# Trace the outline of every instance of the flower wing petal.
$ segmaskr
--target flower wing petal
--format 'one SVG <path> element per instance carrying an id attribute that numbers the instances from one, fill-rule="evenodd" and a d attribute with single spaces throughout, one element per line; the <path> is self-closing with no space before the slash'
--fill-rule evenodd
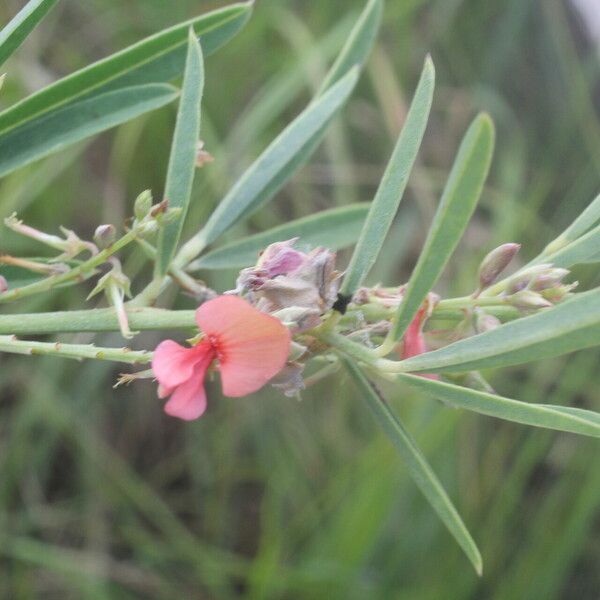
<path id="1" fill-rule="evenodd" d="M 187 421 L 197 419 L 205 412 L 207 404 L 204 386 L 204 379 L 207 367 L 210 363 L 210 359 L 208 358 L 194 367 L 192 376 L 183 383 L 176 387 L 168 402 L 164 405 L 164 410 L 167 414 Z"/>
<path id="2" fill-rule="evenodd" d="M 258 390 L 283 368 L 288 357 L 291 338 L 290 332 L 279 320 L 258 310 L 241 298 L 230 296 L 221 296 L 200 306 L 196 313 L 196 319 L 200 328 L 212 339 L 220 364 L 219 369 L 221 373 L 223 393 L 227 396 L 238 397 L 246 395 Z"/>
<path id="3" fill-rule="evenodd" d="M 207 356 L 211 351 L 210 345 L 203 342 L 191 348 L 186 348 L 171 340 L 165 340 L 158 345 L 154 352 L 152 363 L 152 369 L 160 385 L 164 388 L 169 389 L 180 385 L 186 381 L 192 376 L 195 366 Z"/>

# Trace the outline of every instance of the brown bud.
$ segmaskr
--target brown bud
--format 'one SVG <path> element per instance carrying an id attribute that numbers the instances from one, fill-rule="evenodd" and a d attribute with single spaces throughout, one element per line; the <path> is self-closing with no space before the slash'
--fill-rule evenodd
<path id="1" fill-rule="evenodd" d="M 479 274 L 480 289 L 484 289 L 488 287 L 495 281 L 498 276 L 509 264 L 520 249 L 520 244 L 514 243 L 507 243 L 498 247 L 487 254 L 480 265 Z"/>

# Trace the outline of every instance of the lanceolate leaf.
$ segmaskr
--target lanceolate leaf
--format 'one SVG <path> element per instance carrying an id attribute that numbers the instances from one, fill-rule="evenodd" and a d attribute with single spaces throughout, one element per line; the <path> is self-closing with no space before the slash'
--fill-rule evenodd
<path id="1" fill-rule="evenodd" d="M 428 118 L 433 96 L 435 73 L 432 61 L 427 57 L 407 118 L 374 199 L 368 216 L 346 273 L 340 292 L 350 297 L 362 283 L 377 258 L 396 213 L 404 191 L 424 133 Z"/>
<path id="2" fill-rule="evenodd" d="M 172 144 L 164 194 L 170 208 L 178 208 L 182 211 L 180 217 L 174 222 L 168 224 L 160 230 L 158 242 L 156 267 L 161 274 L 165 274 L 176 249 L 188 208 L 192 189 L 200 127 L 200 107 L 204 83 L 204 69 L 201 49 L 193 30 L 190 30 L 187 58 L 176 123 Z"/>
<path id="3" fill-rule="evenodd" d="M 600 194 L 589 205 L 575 220 L 563 233 L 560 237 L 571 242 L 576 239 L 600 222 Z"/>
<path id="4" fill-rule="evenodd" d="M 585 410 L 576 408 L 526 403 L 440 381 L 412 375 L 401 375 L 400 378 L 411 386 L 455 406 L 483 414 L 519 423 L 596 437 L 600 437 L 600 414 Z"/>
<path id="5" fill-rule="evenodd" d="M 188 31 L 191 26 L 200 38 L 204 54 L 208 55 L 228 41 L 243 26 L 250 14 L 252 2 L 232 5 L 206 14 L 158 33 L 70 75 L 47 87 L 0 113 L 0 134 L 85 96 L 99 94 L 111 90 L 147 83 L 162 83 L 170 81 L 182 73 L 185 61 Z"/>
<path id="6" fill-rule="evenodd" d="M 494 143 L 494 128 L 491 119 L 486 114 L 480 114 L 472 123 L 463 139 L 422 252 L 412 273 L 402 302 L 399 306 L 390 337 L 391 342 L 399 340 L 414 317 L 426 296 L 438 279 L 453 252 L 460 240 L 476 206 L 490 166 Z"/>
<path id="7" fill-rule="evenodd" d="M 569 268 L 575 265 L 590 262 L 596 262 L 600 251 L 600 225 L 597 226 L 557 251 L 550 255 L 546 255 L 535 261 L 542 263 L 548 262 L 557 267 Z"/>
<path id="8" fill-rule="evenodd" d="M 0 32 L 0 67 L 4 63 L 9 56 L 18 48 L 36 26 L 56 3 L 58 0 L 30 0 L 19 12 Z"/>
<path id="9" fill-rule="evenodd" d="M 421 491 L 463 550 L 479 575 L 482 571 L 482 560 L 478 549 L 452 502 L 422 453 L 399 419 L 391 410 L 379 393 L 354 363 L 346 359 L 342 359 L 355 384 L 363 395 L 376 420 L 381 426 L 396 448 L 404 461 L 411 476 Z"/>
<path id="10" fill-rule="evenodd" d="M 324 94 L 335 84 L 340 94 L 345 92 L 340 84 L 359 75 L 351 75 L 351 71 L 356 71 L 366 59 L 375 39 L 380 20 L 381 0 L 372 0 L 368 4 L 348 37 L 348 41 L 343 48 L 314 99 L 312 105 L 275 140 L 245 173 L 242 178 L 258 185 L 254 191 L 255 197 L 247 196 L 243 199 L 243 206 L 233 220 L 214 214 L 202 230 L 182 250 L 176 259 L 180 265 L 190 261 L 198 255 L 204 248 L 237 222 L 247 217 L 270 199 L 310 157 L 320 144 L 331 118 L 324 119 L 322 124 L 314 129 L 311 136 L 302 136 L 303 140 L 296 137 L 294 150 L 286 159 L 284 166 L 271 164 L 271 151 L 281 152 L 274 145 L 279 141 L 284 141 L 292 137 L 292 131 L 299 128 L 296 124 L 318 103 L 322 102 Z M 221 203 L 218 210 L 225 214 L 224 204 L 242 196 L 238 181 Z M 259 172 L 265 168 L 264 174 Z M 354 83 L 350 87 L 349 94 Z"/>
<path id="11" fill-rule="evenodd" d="M 356 84 L 358 73 L 357 69 L 353 69 L 322 96 L 307 107 L 269 146 L 237 182 L 213 213 L 199 235 L 204 245 L 208 245 L 242 218 L 253 212 L 269 200 L 278 188 L 283 184 L 308 156 L 303 151 L 308 143 L 313 143 L 316 134 L 324 133 L 324 127 L 344 104 Z"/>
<path id="12" fill-rule="evenodd" d="M 79 141 L 169 103 L 177 97 L 178 89 L 166 84 L 150 84 L 114 91 L 75 103 L 0 137 L 0 176 Z"/>
<path id="13" fill-rule="evenodd" d="M 419 372 L 464 371 L 507 366 L 560 355 L 600 344 L 600 287 L 590 291 L 578 294 L 554 307 L 531 316 L 507 323 L 491 331 L 453 343 L 446 347 L 410 358 L 400 363 L 406 372 Z"/>
<path id="14" fill-rule="evenodd" d="M 304 217 L 217 248 L 209 252 L 190 265 L 189 270 L 239 268 L 255 264 L 260 251 L 273 242 L 281 241 L 296 237 L 300 238 L 296 245 L 298 248 L 309 249 L 322 245 L 334 250 L 352 245 L 358 237 L 369 207 L 363 203 L 322 211 L 314 215 Z"/>
<path id="15" fill-rule="evenodd" d="M 348 37 L 347 41 L 322 83 L 317 96 L 323 93 L 350 70 L 353 66 L 364 62 L 369 54 L 379 29 L 383 7 L 382 0 L 369 0 L 366 6 Z"/>

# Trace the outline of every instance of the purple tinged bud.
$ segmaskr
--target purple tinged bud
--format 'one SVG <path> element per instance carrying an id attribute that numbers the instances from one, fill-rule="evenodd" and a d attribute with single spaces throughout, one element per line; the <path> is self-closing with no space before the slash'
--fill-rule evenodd
<path id="1" fill-rule="evenodd" d="M 274 243 L 267 247 L 260 257 L 256 266 L 265 273 L 266 277 L 271 278 L 280 275 L 285 275 L 297 269 L 305 262 L 307 255 L 292 247 L 299 238 L 294 238 L 286 241 Z"/>
<path id="2" fill-rule="evenodd" d="M 507 243 L 500 246 L 488 253 L 481 263 L 479 273 L 480 289 L 484 289 L 490 286 L 507 266 L 518 252 L 521 246 L 516 243 Z"/>
<path id="3" fill-rule="evenodd" d="M 541 295 L 539 293 L 528 290 L 522 290 L 512 295 L 507 298 L 508 303 L 517 308 L 525 310 L 539 309 L 551 307 L 552 303 L 547 300 Z"/>
<path id="4" fill-rule="evenodd" d="M 567 269 L 561 268 L 552 268 L 538 276 L 533 282 L 531 288 L 532 290 L 539 291 L 555 287 L 561 284 L 563 278 L 571 272 Z"/>
<path id="5" fill-rule="evenodd" d="M 516 293 L 527 288 L 539 277 L 547 273 L 552 270 L 552 264 L 539 264 L 525 269 L 511 277 L 506 288 L 506 292 L 508 295 Z"/>
<path id="6" fill-rule="evenodd" d="M 501 321 L 496 317 L 492 315 L 481 312 L 478 315 L 475 323 L 477 332 L 482 333 L 498 328 L 501 324 Z"/>
<path id="7" fill-rule="evenodd" d="M 0 275 L 0 293 L 6 292 L 8 289 L 8 285 L 7 281 L 4 277 Z"/>
<path id="8" fill-rule="evenodd" d="M 103 249 L 107 248 L 113 244 L 116 238 L 116 231 L 115 227 L 111 224 L 104 224 L 97 227 L 94 234 L 93 238 L 95 242 L 99 248 Z"/>

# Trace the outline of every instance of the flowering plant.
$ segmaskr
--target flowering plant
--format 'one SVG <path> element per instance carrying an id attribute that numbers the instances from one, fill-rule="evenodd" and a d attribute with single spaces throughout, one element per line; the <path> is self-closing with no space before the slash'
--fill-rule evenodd
<path id="1" fill-rule="evenodd" d="M 155 202 L 150 191 L 142 192 L 134 202 L 133 214 L 120 237 L 112 224 L 100 224 L 90 241 L 63 227 L 62 236 L 42 232 L 11 216 L 4 225 L 58 252 L 46 260 L 4 255 L 0 261 L 7 267 L 0 279 L 0 305 L 95 279 L 89 298 L 103 292 L 109 307 L 47 313 L 7 313 L 0 316 L 0 352 L 112 361 L 152 367 L 123 375 L 121 382 L 153 378 L 167 414 L 186 420 L 199 418 L 207 408 L 204 379 L 218 370 L 224 396 L 243 397 L 271 384 L 289 396 L 298 396 L 307 384 L 341 372 L 347 373 L 361 392 L 373 414 L 397 448 L 419 488 L 480 573 L 481 556 L 464 523 L 415 442 L 379 392 L 378 381 L 411 386 L 450 405 L 523 424 L 600 437 L 600 415 L 581 408 L 526 403 L 497 395 L 480 371 L 564 354 L 597 345 L 600 339 L 600 288 L 580 292 L 569 271 L 575 264 L 599 262 L 600 197 L 538 255 L 501 278 L 515 261 L 520 245 L 508 242 L 486 254 L 467 296 L 441 299 L 433 290 L 476 208 L 491 163 L 495 130 L 488 114 L 476 115 L 462 141 L 423 248 L 408 281 L 397 286 L 364 285 L 398 209 L 426 127 L 434 89 L 434 66 L 427 57 L 401 132 L 373 201 L 329 210 L 220 246 L 221 236 L 266 204 L 314 151 L 330 123 L 350 96 L 377 32 L 382 2 L 370 0 L 314 99 L 263 152 L 234 185 L 195 236 L 180 244 L 196 170 L 213 161 L 200 139 L 200 111 L 204 80 L 203 55 L 215 50 L 239 30 L 249 16 L 251 5 L 243 2 L 203 16 L 160 33 L 53 84 L 0 113 L 0 176 L 67 146 L 178 99 L 178 112 L 162 201 Z M 141 330 L 183 330 L 192 335 L 187 346 L 166 338 L 155 348 L 132 349 L 25 339 L 30 335 L 114 331 L 131 340 Z M 7 58 L 55 2 L 32 1 L 0 35 L 0 62 Z M 117 254 L 129 244 L 137 244 L 153 264 L 153 275 L 136 294 Z M 212 290 L 195 275 L 204 270 L 243 267 L 230 290 Z M 196 310 L 153 308 L 173 288 L 195 298 Z M 347 267 L 337 264 L 336 249 L 355 246 Z M 181 90 L 168 83 L 183 72 Z"/>

